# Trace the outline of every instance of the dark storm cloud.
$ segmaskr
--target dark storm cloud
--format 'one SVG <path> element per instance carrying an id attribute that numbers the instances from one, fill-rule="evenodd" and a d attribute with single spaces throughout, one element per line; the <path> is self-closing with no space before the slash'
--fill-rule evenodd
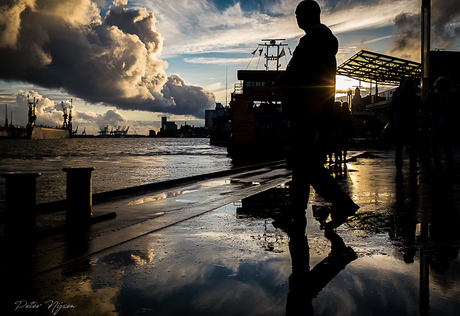
<path id="1" fill-rule="evenodd" d="M 458 47 L 454 47 L 455 41 L 458 41 L 460 34 L 460 7 L 457 0 L 432 0 L 431 25 L 431 48 L 448 49 L 458 49 Z M 393 35 L 393 48 L 389 53 L 411 59 L 420 60 L 421 38 L 421 19 L 420 12 L 414 13 L 403 12 L 395 18 L 395 31 Z"/>
<path id="2" fill-rule="evenodd" d="M 90 0 L 12 0 L 0 6 L 0 56 L 1 64 L 0 79 L 22 81 L 48 88 L 60 88 L 91 103 L 102 103 L 116 106 L 121 109 L 137 110 L 192 115 L 198 117 L 204 117 L 204 110 L 213 107 L 215 101 L 212 93 L 200 87 L 187 85 L 178 75 L 168 77 L 164 71 L 168 64 L 157 56 L 162 52 L 163 38 L 155 29 L 156 20 L 152 13 L 143 9 L 133 10 L 125 8 L 123 1 L 116 0 L 106 14 L 103 20 L 95 3 Z"/>

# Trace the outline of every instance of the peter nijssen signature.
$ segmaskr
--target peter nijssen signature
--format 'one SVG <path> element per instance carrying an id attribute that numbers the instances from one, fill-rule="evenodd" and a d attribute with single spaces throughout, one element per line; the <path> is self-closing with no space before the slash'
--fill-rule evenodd
<path id="1" fill-rule="evenodd" d="M 48 300 L 43 303 L 41 303 L 34 301 L 19 300 L 15 302 L 16 308 L 15 306 L 15 311 L 19 310 L 20 309 L 30 309 L 32 310 L 42 308 L 47 308 L 50 312 L 52 315 L 56 315 L 57 313 L 63 309 L 72 309 L 77 307 L 77 306 L 54 300 Z"/>

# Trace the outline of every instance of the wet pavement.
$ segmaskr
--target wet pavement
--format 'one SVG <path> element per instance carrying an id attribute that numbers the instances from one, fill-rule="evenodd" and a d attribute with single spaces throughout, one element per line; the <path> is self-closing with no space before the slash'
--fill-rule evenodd
<path id="1" fill-rule="evenodd" d="M 422 166 L 417 173 L 395 173 L 393 150 L 368 152 L 351 161 L 345 167 L 329 169 L 336 179 L 361 207 L 357 214 L 332 232 L 325 232 L 321 227 L 318 214 L 328 206 L 312 189 L 306 214 L 307 226 L 304 231 L 275 228 L 274 218 L 284 209 L 289 173 L 280 168 L 270 168 L 232 178 L 227 177 L 115 201 L 94 208 L 96 212 L 116 211 L 118 217 L 74 232 L 43 238 L 32 245 L 21 245 L 3 253 L 1 282 L 6 294 L 2 296 L 1 307 L 10 314 L 41 315 L 323 315 L 458 315 L 460 310 L 460 181 L 460 156 L 455 156 L 455 173 L 434 173 L 429 166 Z"/>

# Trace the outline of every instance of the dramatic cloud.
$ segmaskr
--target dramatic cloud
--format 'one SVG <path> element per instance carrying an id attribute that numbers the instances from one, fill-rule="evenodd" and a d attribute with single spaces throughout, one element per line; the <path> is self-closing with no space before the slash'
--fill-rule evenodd
<path id="1" fill-rule="evenodd" d="M 98 7 L 90 0 L 9 0 L 0 7 L 0 58 L 2 62 L 0 70 L 0 78 L 4 80 L 29 82 L 47 88 L 59 88 L 88 102 L 115 106 L 120 109 L 139 110 L 204 117 L 204 110 L 215 106 L 214 94 L 200 87 L 187 85 L 178 75 L 167 76 L 165 72 L 168 63 L 158 58 L 163 46 L 163 37 L 156 31 L 154 14 L 144 9 L 133 10 L 125 8 L 127 1 L 116 0 L 102 19 Z"/>
<path id="2" fill-rule="evenodd" d="M 93 112 L 87 112 L 73 111 L 74 118 L 73 125 L 74 132 L 79 127 L 77 133 L 80 135 L 85 127 L 85 133 L 97 135 L 99 131 L 104 130 L 104 128 L 108 126 L 108 131 L 115 130 L 118 128 L 126 129 L 128 126 L 130 134 L 136 133 L 140 135 L 148 135 L 150 130 L 158 130 L 158 126 L 154 126 L 156 122 L 148 121 L 139 121 L 129 120 L 116 109 L 114 110 L 109 110 L 102 114 L 97 114 Z"/>
<path id="3" fill-rule="evenodd" d="M 458 40 L 460 37 L 460 7 L 457 0 L 432 0 L 431 25 L 431 49 L 459 49 L 458 45 Z M 394 22 L 396 30 L 393 37 L 393 48 L 389 53 L 397 56 L 420 61 L 421 39 L 421 18 L 419 9 L 417 13 L 403 12 L 396 17 Z"/>

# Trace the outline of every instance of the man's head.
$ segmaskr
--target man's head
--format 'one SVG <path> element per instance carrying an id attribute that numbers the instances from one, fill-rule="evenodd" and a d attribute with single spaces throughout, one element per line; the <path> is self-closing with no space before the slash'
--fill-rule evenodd
<path id="1" fill-rule="evenodd" d="M 313 26 L 320 23 L 320 16 L 321 10 L 318 3 L 312 0 L 304 0 L 299 3 L 297 7 L 295 12 L 297 21 L 299 27 L 305 31 L 307 31 Z"/>
<path id="2" fill-rule="evenodd" d="M 443 76 L 441 76 L 435 81 L 434 86 L 438 92 L 442 94 L 446 94 L 450 91 L 451 87 L 451 83 L 449 79 L 447 77 Z"/>
<path id="3" fill-rule="evenodd" d="M 414 90 L 414 81 L 410 79 L 406 79 L 403 84 L 403 89 L 408 92 L 413 92 Z"/>

